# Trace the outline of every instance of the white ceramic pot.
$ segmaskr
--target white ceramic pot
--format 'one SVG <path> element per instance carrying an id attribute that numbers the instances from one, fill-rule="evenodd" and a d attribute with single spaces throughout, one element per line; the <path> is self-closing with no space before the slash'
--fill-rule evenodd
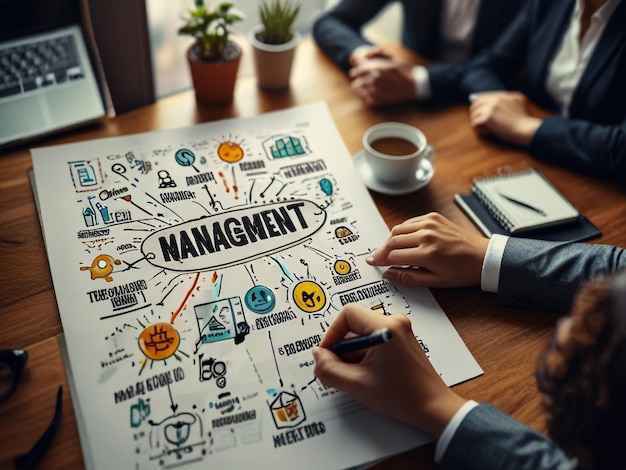
<path id="1" fill-rule="evenodd" d="M 289 87 L 291 70 L 296 48 L 301 38 L 300 34 L 294 30 L 294 37 L 287 43 L 276 45 L 266 44 L 258 40 L 256 35 L 263 29 L 262 25 L 257 25 L 248 33 L 248 38 L 252 46 L 255 67 L 258 85 L 260 88 L 270 90 L 280 90 Z"/>

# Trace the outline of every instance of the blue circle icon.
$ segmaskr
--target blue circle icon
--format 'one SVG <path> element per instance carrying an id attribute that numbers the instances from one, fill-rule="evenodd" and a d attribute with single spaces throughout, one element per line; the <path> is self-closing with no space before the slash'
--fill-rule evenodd
<path id="1" fill-rule="evenodd" d="M 178 164 L 182 166 L 192 166 L 194 163 L 196 158 L 194 153 L 190 150 L 184 148 L 177 151 L 175 155 L 175 159 Z"/>
<path id="2" fill-rule="evenodd" d="M 276 302 L 274 293 L 268 288 L 262 285 L 256 285 L 247 291 L 244 300 L 247 307 L 253 312 L 259 314 L 263 314 L 268 313 L 274 309 Z"/>

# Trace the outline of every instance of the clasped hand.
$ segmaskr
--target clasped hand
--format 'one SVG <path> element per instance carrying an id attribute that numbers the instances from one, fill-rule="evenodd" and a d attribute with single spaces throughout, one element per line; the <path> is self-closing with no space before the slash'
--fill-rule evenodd
<path id="1" fill-rule="evenodd" d="M 368 106 L 378 106 L 407 101 L 415 98 L 415 84 L 412 74 L 412 66 L 395 58 L 380 48 L 370 48 L 352 55 L 350 61 L 353 67 L 349 72 L 349 76 L 352 81 L 351 86 L 356 95 Z"/>

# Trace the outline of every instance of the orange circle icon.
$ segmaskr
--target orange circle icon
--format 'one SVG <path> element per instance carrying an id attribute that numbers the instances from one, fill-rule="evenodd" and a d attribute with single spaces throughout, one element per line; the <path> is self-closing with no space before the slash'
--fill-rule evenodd
<path id="1" fill-rule="evenodd" d="M 159 322 L 144 329 L 139 336 L 138 341 L 140 348 L 146 357 L 155 360 L 164 360 L 170 357 L 177 351 L 180 341 L 179 335 L 175 328 L 170 323 Z"/>
<path id="2" fill-rule="evenodd" d="M 240 145 L 234 142 L 228 141 L 220 144 L 217 151 L 219 157 L 224 161 L 229 163 L 233 163 L 239 161 L 243 158 L 244 154 L 243 150 Z"/>

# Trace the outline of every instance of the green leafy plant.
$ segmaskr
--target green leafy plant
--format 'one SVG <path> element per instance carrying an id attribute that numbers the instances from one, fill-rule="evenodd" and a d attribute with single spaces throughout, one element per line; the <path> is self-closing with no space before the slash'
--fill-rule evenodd
<path id="1" fill-rule="evenodd" d="M 243 20 L 243 16 L 237 12 L 231 11 L 233 4 L 227 2 L 221 3 L 213 9 L 207 9 L 203 0 L 194 0 L 195 5 L 195 9 L 190 9 L 182 19 L 185 23 L 178 31 L 178 34 L 191 36 L 195 38 L 198 52 L 203 60 L 212 61 L 220 60 L 225 58 L 225 52 L 231 31 L 228 26 Z"/>
<path id="2" fill-rule="evenodd" d="M 267 44 L 283 44 L 289 42 L 293 36 L 293 25 L 299 13 L 301 5 L 292 3 L 291 0 L 286 0 L 282 4 L 280 0 L 263 0 L 259 6 L 259 14 L 260 20 L 263 26 L 263 30 L 259 35 L 258 39 Z"/>

